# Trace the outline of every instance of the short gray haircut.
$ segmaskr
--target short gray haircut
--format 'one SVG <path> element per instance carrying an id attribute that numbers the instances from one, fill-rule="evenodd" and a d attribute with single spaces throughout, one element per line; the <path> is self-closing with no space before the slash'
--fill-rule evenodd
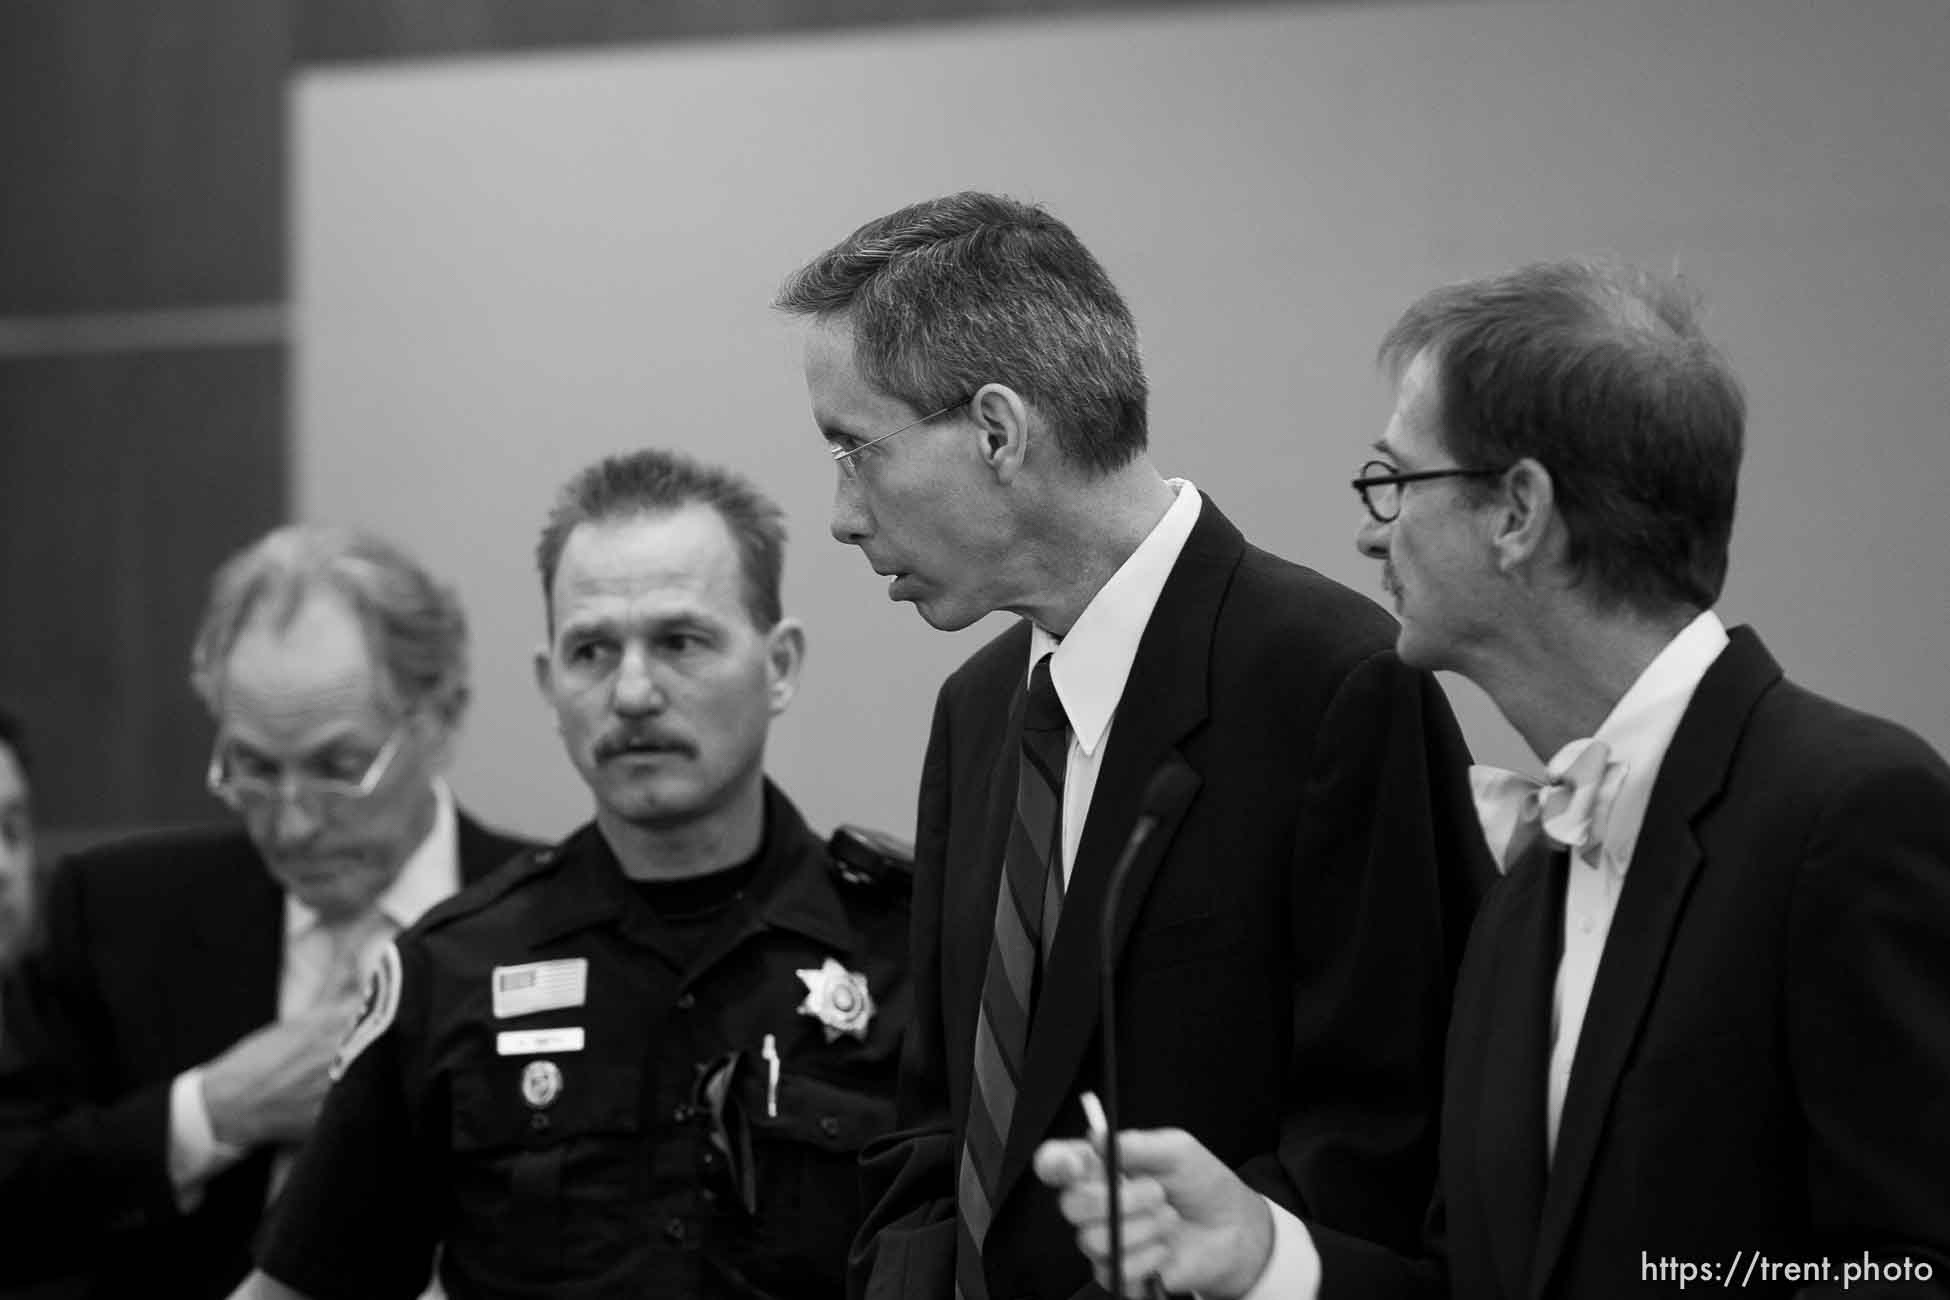
<path id="1" fill-rule="evenodd" d="M 457 722 L 468 698 L 468 636 L 464 611 L 455 593 L 394 545 L 371 534 L 331 525 L 297 524 L 277 528 L 227 560 L 216 572 L 191 656 L 191 685 L 214 712 L 220 704 L 227 661 L 245 627 L 262 616 L 287 628 L 311 594 L 330 593 L 345 601 L 359 620 L 380 675 L 383 698 L 402 713 L 428 707 L 445 722 Z"/>
<path id="2" fill-rule="evenodd" d="M 1134 460 L 1148 446 L 1147 388 L 1133 315 L 1105 271 L 1068 226 L 1038 206 L 1002 196 L 969 191 L 917 203 L 867 223 L 789 277 L 773 302 L 780 311 L 825 321 L 843 317 L 852 328 L 855 363 L 870 383 L 921 413 L 965 402 L 989 381 L 1009 384 L 1049 421 L 1058 448 L 1068 463 L 1094 473 L 1110 472 Z"/>

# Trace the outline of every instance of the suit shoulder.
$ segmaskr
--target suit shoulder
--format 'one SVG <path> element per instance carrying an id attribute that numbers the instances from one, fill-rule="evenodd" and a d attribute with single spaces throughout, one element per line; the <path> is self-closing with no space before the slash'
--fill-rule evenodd
<path id="1" fill-rule="evenodd" d="M 92 896 L 143 899 L 174 899 L 206 882 L 223 882 L 242 877 L 255 881 L 264 874 L 262 859 L 241 827 L 212 825 L 136 834 L 80 850 L 63 859 L 56 874 Z"/>
<path id="2" fill-rule="evenodd" d="M 527 837 L 509 833 L 482 821 L 465 808 L 457 805 L 455 810 L 459 849 L 464 877 L 484 877 L 511 858 L 543 846 L 540 842 Z"/>
<path id="3" fill-rule="evenodd" d="M 1219 636 L 1252 654 L 1272 654 L 1289 662 L 1306 664 L 1313 673 L 1342 678 L 1367 661 L 1381 656 L 1392 665 L 1400 630 L 1398 621 L 1372 599 L 1314 570 L 1249 545 L 1221 610 Z"/>
<path id="4" fill-rule="evenodd" d="M 1397 620 L 1372 598 L 1311 568 L 1249 545 L 1239 569 L 1235 593 L 1265 604 L 1268 619 L 1307 628 L 1330 640 L 1342 640 L 1372 648 L 1394 645 L 1399 627 Z"/>
<path id="5" fill-rule="evenodd" d="M 1862 711 L 1814 692 L 1786 678 L 1781 678 L 1759 698 L 1745 739 L 1760 760 L 1786 771 L 1804 772 L 1817 787 L 1830 788 L 1868 780 L 1885 780 L 1901 772 L 1950 789 L 1950 765 L 1918 734 L 1892 720 Z"/>

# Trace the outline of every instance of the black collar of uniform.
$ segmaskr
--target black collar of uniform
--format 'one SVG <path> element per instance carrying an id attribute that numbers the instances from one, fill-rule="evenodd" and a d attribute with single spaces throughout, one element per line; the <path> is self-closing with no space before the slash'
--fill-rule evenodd
<path id="1" fill-rule="evenodd" d="M 751 886 L 755 917 L 761 925 L 795 931 L 812 939 L 838 954 L 850 954 L 855 946 L 854 933 L 824 844 L 813 835 L 795 806 L 769 779 L 766 784 L 767 853 Z"/>
<path id="2" fill-rule="evenodd" d="M 748 892 L 755 924 L 800 932 L 838 953 L 850 953 L 854 938 L 824 850 L 790 800 L 767 778 L 764 797 L 764 850 Z M 585 927 L 616 924 L 630 934 L 647 912 L 598 826 L 587 823 L 555 848 L 541 851 L 552 860 L 538 865 L 551 872 L 537 901 L 532 936 L 539 946 Z"/>

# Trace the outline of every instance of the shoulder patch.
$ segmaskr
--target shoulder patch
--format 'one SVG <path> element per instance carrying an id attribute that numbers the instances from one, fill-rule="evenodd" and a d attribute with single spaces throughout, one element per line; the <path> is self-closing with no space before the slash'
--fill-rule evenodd
<path id="1" fill-rule="evenodd" d="M 868 887 L 903 895 L 910 890 L 914 866 L 912 845 L 886 832 L 848 824 L 837 828 L 828 841 L 827 850 L 831 870 L 844 883 L 858 887 Z"/>
<path id="2" fill-rule="evenodd" d="M 337 1050 L 330 1069 L 330 1078 L 335 1084 L 360 1054 L 392 1025 L 398 1009 L 402 980 L 401 964 L 396 945 L 389 941 L 381 951 L 367 982 L 365 1000 L 360 1015 Z"/>

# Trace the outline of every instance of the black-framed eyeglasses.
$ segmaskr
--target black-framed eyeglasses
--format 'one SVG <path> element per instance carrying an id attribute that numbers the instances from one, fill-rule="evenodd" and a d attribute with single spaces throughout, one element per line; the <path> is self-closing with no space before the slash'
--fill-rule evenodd
<path id="1" fill-rule="evenodd" d="M 829 456 L 844 476 L 850 479 L 858 477 L 858 462 L 853 458 L 863 451 L 909 430 L 925 424 L 943 415 L 961 408 L 973 400 L 976 395 L 972 393 L 889 432 L 862 442 L 857 442 L 849 447 L 842 447 L 836 443 L 829 445 Z"/>
<path id="2" fill-rule="evenodd" d="M 1387 461 L 1373 460 L 1362 464 L 1360 476 L 1350 481 L 1374 521 L 1385 524 L 1393 522 L 1399 517 L 1401 506 L 1401 490 L 1404 484 L 1460 477 L 1471 478 L 1494 477 L 1504 473 L 1499 469 L 1455 467 L 1451 468 L 1406 472 L 1398 471 Z"/>

